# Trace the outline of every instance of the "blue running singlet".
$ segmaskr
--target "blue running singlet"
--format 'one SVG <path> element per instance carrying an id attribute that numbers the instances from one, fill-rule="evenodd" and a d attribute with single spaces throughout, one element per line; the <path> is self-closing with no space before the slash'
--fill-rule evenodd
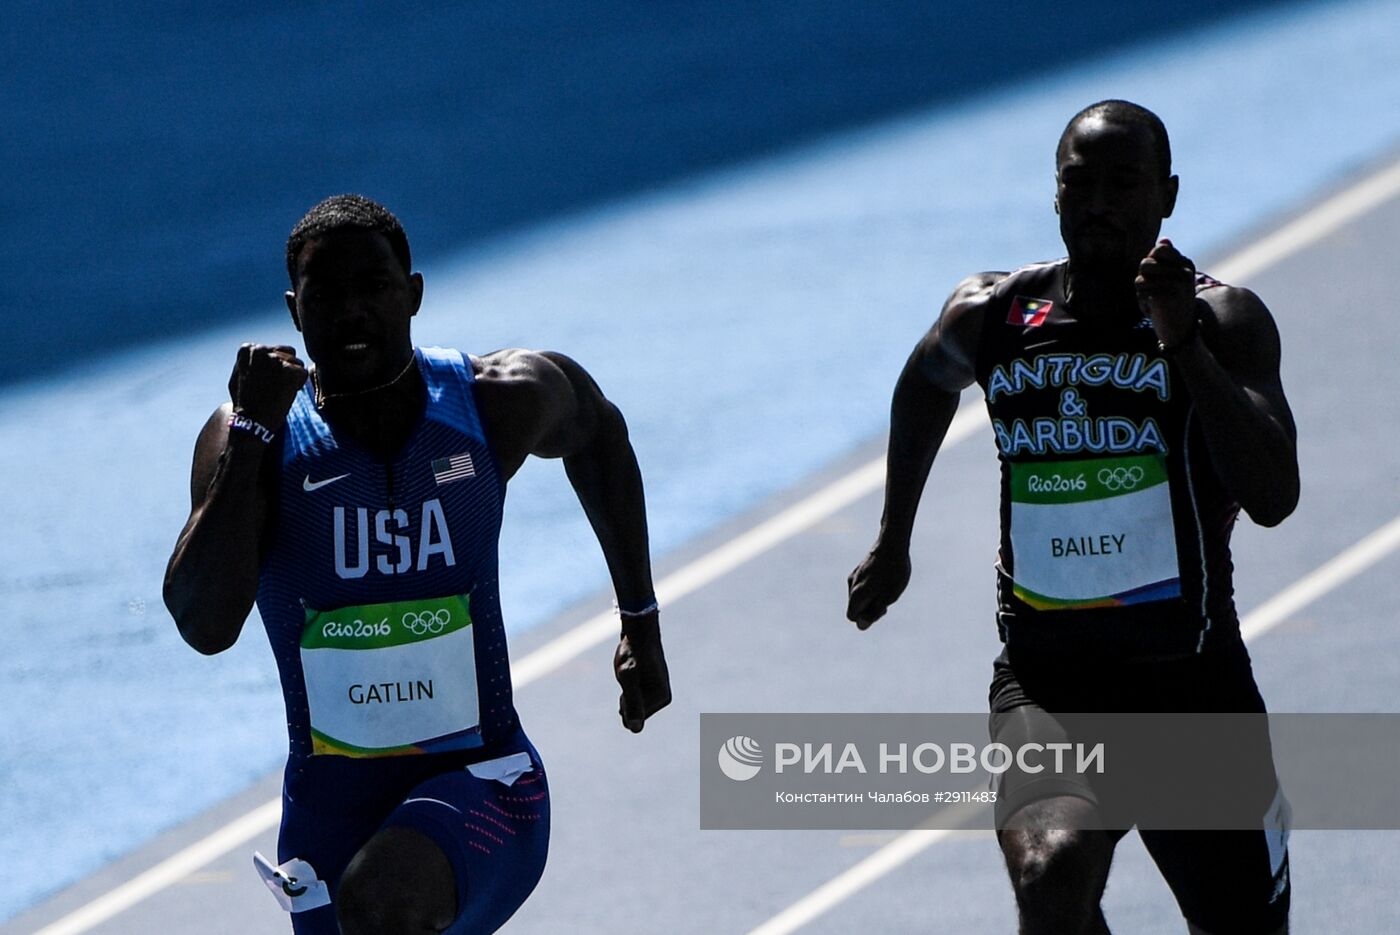
<path id="1" fill-rule="evenodd" d="M 280 436 L 281 458 L 257 602 L 278 667 L 285 700 L 289 743 L 279 860 L 306 859 L 333 894 L 344 867 L 370 836 L 386 823 L 415 826 L 441 845 L 457 871 L 460 898 L 469 872 L 481 884 L 490 850 L 513 865 L 489 871 L 521 882 L 482 918 L 507 918 L 539 878 L 548 836 L 548 801 L 541 762 L 520 727 L 513 704 L 508 657 L 498 594 L 497 547 L 505 487 L 474 402 L 472 366 L 454 350 L 422 347 L 414 352 L 428 392 L 425 410 L 405 445 L 388 461 L 372 455 L 320 418 L 309 382 L 297 396 Z M 530 771 L 507 782 L 473 776 L 464 767 L 514 755 L 528 755 Z M 297 932 L 335 931 L 332 909 L 328 907 L 292 915 Z M 480 898 L 462 912 L 483 912 Z"/>

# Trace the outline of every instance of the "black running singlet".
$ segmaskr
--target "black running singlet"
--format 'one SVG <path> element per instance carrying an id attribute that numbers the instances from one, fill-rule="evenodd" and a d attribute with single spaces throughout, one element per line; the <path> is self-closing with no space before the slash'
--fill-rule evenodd
<path id="1" fill-rule="evenodd" d="M 1124 658 L 1186 656 L 1238 639 L 1238 621 L 1233 603 L 1229 538 L 1238 510 L 1213 469 L 1188 396 L 1172 363 L 1160 353 L 1152 324 L 1135 308 L 1077 317 L 1064 294 L 1065 260 L 1019 268 L 995 287 L 985 313 L 975 369 L 993 425 L 1001 468 L 1001 535 L 998 583 L 998 618 L 1001 637 L 1010 647 L 1039 653 L 1100 655 Z M 1198 274 L 1197 292 L 1220 284 Z"/>

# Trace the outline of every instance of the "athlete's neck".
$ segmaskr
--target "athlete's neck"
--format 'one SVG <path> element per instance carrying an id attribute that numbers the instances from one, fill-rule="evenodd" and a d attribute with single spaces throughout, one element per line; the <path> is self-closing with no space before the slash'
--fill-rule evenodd
<path id="1" fill-rule="evenodd" d="M 406 443 L 416 427 L 426 403 L 426 384 L 413 358 L 406 372 L 388 383 L 357 392 L 317 394 L 319 411 L 324 419 L 334 428 L 347 434 L 360 445 L 379 457 L 389 459 Z"/>
<path id="2" fill-rule="evenodd" d="M 1110 274 L 1094 270 L 1076 270 L 1072 261 L 1065 265 L 1063 288 L 1066 303 L 1077 319 L 1098 321 L 1111 320 L 1131 314 L 1135 319 L 1138 313 L 1138 302 L 1134 283 L 1135 271 L 1127 270 Z"/>
<path id="3" fill-rule="evenodd" d="M 366 396 L 388 389 L 407 377 L 417 361 L 416 352 L 410 347 L 403 364 L 393 368 L 393 377 L 362 381 L 360 385 L 341 387 L 338 381 L 328 377 L 324 369 L 320 367 L 313 368 L 311 375 L 316 405 L 319 409 L 330 399 Z"/>

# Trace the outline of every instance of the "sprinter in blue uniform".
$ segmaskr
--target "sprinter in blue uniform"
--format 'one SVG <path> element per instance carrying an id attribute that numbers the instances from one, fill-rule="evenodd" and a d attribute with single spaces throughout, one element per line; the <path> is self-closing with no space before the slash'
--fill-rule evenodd
<path id="1" fill-rule="evenodd" d="M 296 226 L 287 242 L 288 307 L 315 367 L 307 369 L 292 348 L 246 344 L 239 348 L 227 402 L 215 411 L 197 440 L 192 479 L 192 511 L 168 565 L 164 596 L 185 640 L 202 653 L 217 653 L 234 644 L 255 599 L 279 667 L 290 735 L 277 866 L 262 865 L 298 933 L 491 932 L 500 927 L 528 896 L 542 874 L 549 833 L 549 797 L 544 768 L 516 716 L 497 583 L 497 544 L 506 484 L 528 455 L 560 458 L 603 548 L 622 619 L 614 662 L 623 724 L 634 733 L 671 698 L 650 571 L 642 481 L 622 417 L 578 364 L 559 354 L 506 350 L 480 357 L 412 345 L 409 326 L 421 303 L 424 279 L 413 271 L 406 235 L 390 211 L 361 196 L 341 195 L 319 203 Z"/>
<path id="2" fill-rule="evenodd" d="M 1241 508 L 1259 525 L 1275 526 L 1293 511 L 1300 490 L 1294 424 L 1279 378 L 1280 343 L 1273 318 L 1258 296 L 1201 274 L 1171 242 L 1157 238 L 1179 192 L 1166 131 L 1156 115 L 1130 102 L 1109 99 L 1087 107 L 1068 122 L 1056 149 L 1056 209 L 1068 258 L 964 279 L 907 362 L 894 391 L 884 512 L 875 546 L 850 576 L 848 616 L 864 630 L 901 595 L 910 578 L 910 537 L 922 489 L 965 387 L 981 386 L 995 434 L 1002 478 L 997 623 L 1005 649 L 994 663 L 990 697 L 993 739 L 1016 749 L 1023 743 L 1061 741 L 1054 715 L 1093 712 L 1264 712 L 1234 606 L 1229 538 Z M 1127 790 L 1093 783 L 1088 777 L 1044 777 L 1007 771 L 998 790 L 998 838 L 1015 892 L 1023 935 L 1101 935 L 1109 931 L 1100 904 L 1115 845 L 1143 810 Z M 1246 738 L 1252 829 L 1217 831 L 1145 829 L 1140 833 L 1195 935 L 1261 935 L 1286 931 L 1290 894 L 1285 814 L 1266 732 Z"/>

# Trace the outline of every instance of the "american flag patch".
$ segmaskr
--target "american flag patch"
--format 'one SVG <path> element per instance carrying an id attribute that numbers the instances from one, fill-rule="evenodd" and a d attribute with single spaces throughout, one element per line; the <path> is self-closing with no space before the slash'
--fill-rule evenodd
<path id="1" fill-rule="evenodd" d="M 430 464 L 437 484 L 439 485 L 475 476 L 474 464 L 469 453 L 461 453 L 445 458 L 434 459 Z"/>

